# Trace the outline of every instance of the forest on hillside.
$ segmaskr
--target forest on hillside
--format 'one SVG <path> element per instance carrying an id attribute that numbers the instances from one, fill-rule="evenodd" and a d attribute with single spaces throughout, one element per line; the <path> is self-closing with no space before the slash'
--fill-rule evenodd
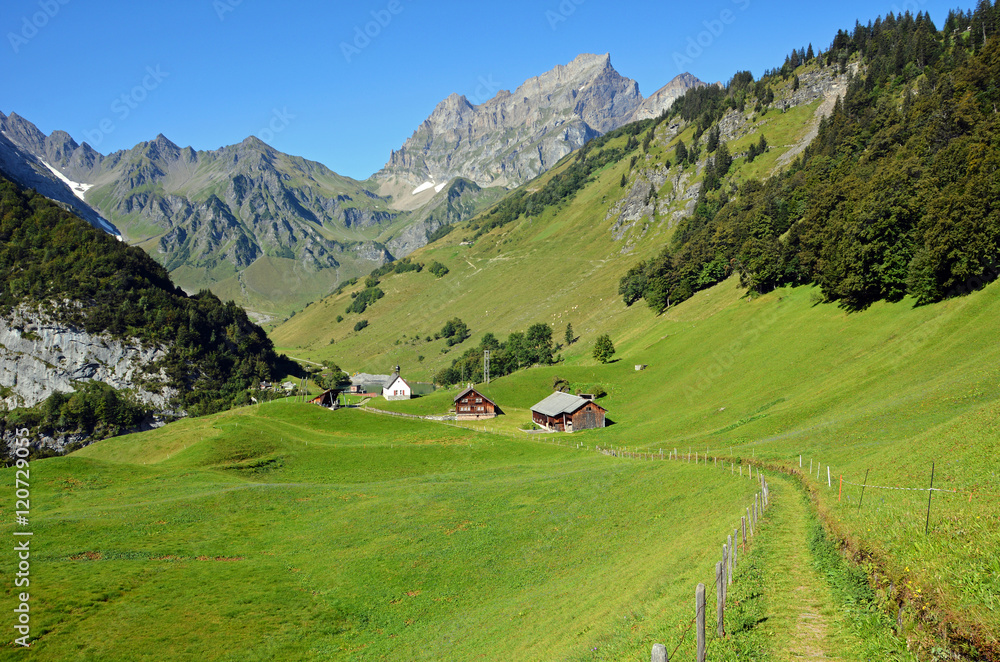
<path id="1" fill-rule="evenodd" d="M 250 320 L 243 309 L 232 302 L 224 303 L 207 290 L 190 297 L 172 283 L 166 270 L 141 249 L 127 245 L 96 229 L 33 191 L 23 189 L 0 176 L 0 315 L 6 315 L 19 306 L 37 306 L 58 321 L 89 332 L 165 346 L 168 351 L 163 361 L 146 367 L 153 374 L 163 369 L 172 387 L 180 390 L 175 406 L 193 415 L 209 413 L 247 400 L 247 388 L 277 375 L 279 359 L 264 331 Z M 129 428 L 141 417 L 135 402 L 109 388 L 83 388 L 76 394 L 55 395 L 37 408 L 8 413 L 6 423 L 45 429 L 84 429 L 91 432 L 104 423 L 109 430 Z"/>
<path id="2" fill-rule="evenodd" d="M 896 301 L 909 294 L 921 305 L 972 291 L 997 278 L 1000 237 L 1000 5 L 982 0 L 974 12 L 951 11 L 940 30 L 926 13 L 893 15 L 838 33 L 826 53 L 797 48 L 782 65 L 755 82 L 748 72 L 737 73 L 727 86 L 690 89 L 669 112 L 696 125 L 696 137 L 707 133 L 705 179 L 694 214 L 682 220 L 670 244 L 656 258 L 635 264 L 621 279 L 619 292 L 628 306 L 641 299 L 658 312 L 738 272 L 745 287 L 761 293 L 782 285 L 816 283 L 826 299 L 856 311 L 880 300 Z M 725 178 L 732 158 L 717 139 L 712 145 L 713 127 L 725 112 L 752 104 L 763 108 L 773 99 L 772 84 L 791 79 L 797 84 L 796 69 L 801 66 L 834 67 L 845 73 L 853 61 L 861 65 L 830 116 L 821 120 L 818 136 L 788 170 L 764 180 L 749 180 L 737 186 Z M 688 147 L 679 143 L 674 156 L 679 161 L 693 161 Z"/>

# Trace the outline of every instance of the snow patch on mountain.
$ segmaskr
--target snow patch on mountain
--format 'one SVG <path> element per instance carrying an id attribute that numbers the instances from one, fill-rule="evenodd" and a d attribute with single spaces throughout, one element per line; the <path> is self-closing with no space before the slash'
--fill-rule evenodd
<path id="1" fill-rule="evenodd" d="M 78 198 L 85 201 L 85 192 L 94 186 L 90 184 L 75 182 L 70 180 L 58 170 L 46 161 L 41 160 L 42 164 L 46 166 L 53 174 L 67 185 Z"/>
<path id="2" fill-rule="evenodd" d="M 47 168 L 60 180 L 67 185 L 70 189 L 80 200 L 85 201 L 85 195 L 86 191 L 93 187 L 93 184 L 75 182 L 69 179 L 53 166 L 44 160 L 39 159 L 43 165 Z M 96 218 L 101 225 L 103 230 L 116 238 L 120 241 L 124 241 L 122 235 L 112 226 L 100 217 Z"/>

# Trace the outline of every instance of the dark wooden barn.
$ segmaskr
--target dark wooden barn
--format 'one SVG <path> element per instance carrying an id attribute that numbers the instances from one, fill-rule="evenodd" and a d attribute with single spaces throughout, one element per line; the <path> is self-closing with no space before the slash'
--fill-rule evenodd
<path id="1" fill-rule="evenodd" d="M 309 402 L 332 409 L 336 409 L 338 406 L 338 400 L 339 396 L 342 391 L 339 389 L 328 389 L 318 396 Z"/>
<path id="2" fill-rule="evenodd" d="M 454 399 L 457 420 L 474 420 L 493 417 L 503 414 L 502 410 L 492 401 L 470 386 L 458 394 Z"/>
<path id="3" fill-rule="evenodd" d="M 606 427 L 606 410 L 595 402 L 588 396 L 581 396 L 560 392 L 555 392 L 531 408 L 533 422 L 544 429 L 571 432 L 586 429 Z"/>

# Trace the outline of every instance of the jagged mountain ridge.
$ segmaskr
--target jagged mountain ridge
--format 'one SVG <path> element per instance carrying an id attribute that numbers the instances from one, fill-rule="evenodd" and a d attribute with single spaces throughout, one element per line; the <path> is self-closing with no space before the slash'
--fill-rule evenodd
<path id="1" fill-rule="evenodd" d="M 13 113 L 9 118 L 0 111 L 0 172 L 21 186 L 34 189 L 67 210 L 72 212 L 95 227 L 118 237 L 121 233 L 97 210 L 86 202 L 84 197 L 87 187 L 58 174 L 51 165 L 52 160 L 62 160 L 67 142 L 73 140 L 63 132 L 55 132 L 49 137 L 44 136 L 34 125 Z M 27 149 L 18 145 L 31 145 Z"/>
<path id="2" fill-rule="evenodd" d="M 399 150 L 393 150 L 386 166 L 372 177 L 381 185 L 380 191 L 404 199 L 425 182 L 436 184 L 458 177 L 465 177 L 481 186 L 515 187 L 544 172 L 560 159 L 593 138 L 635 120 L 658 115 L 688 88 L 705 84 L 689 74 L 682 74 L 647 99 L 642 98 L 636 82 L 619 74 L 612 66 L 609 55 L 582 54 L 572 61 L 526 81 L 512 92 L 502 89 L 491 99 L 476 106 L 463 96 L 454 93 L 442 101 Z"/>
<path id="3" fill-rule="evenodd" d="M 434 158 L 411 159 L 406 147 L 392 155 L 400 165 L 395 174 L 362 182 L 338 175 L 321 164 L 279 152 L 254 137 L 213 151 L 181 147 L 163 136 L 105 155 L 59 130 L 48 136 L 16 113 L 0 117 L 0 155 L 34 177 L 14 179 L 68 205 L 99 228 L 102 217 L 111 220 L 127 241 L 143 247 L 170 270 L 176 281 L 189 292 L 206 287 L 253 310 L 282 314 L 328 293 L 341 282 L 415 250 L 443 226 L 469 218 L 500 197 L 506 189 L 536 176 L 590 139 L 628 122 L 641 113 L 659 114 L 676 97 L 658 93 L 644 100 L 635 82 L 615 72 L 608 56 L 582 55 L 476 107 L 455 94 L 443 101 L 425 124 L 430 147 L 443 155 L 441 163 L 417 176 L 412 173 L 434 162 Z M 679 90 L 701 82 L 683 75 L 666 87 Z M 451 125 L 465 127 L 460 131 L 442 130 Z"/>
<path id="4" fill-rule="evenodd" d="M 356 181 L 333 172 L 321 164 L 279 152 L 252 136 L 238 144 L 207 151 L 178 146 L 162 135 L 129 149 L 103 155 L 59 130 L 48 137 L 27 120 L 13 113 L 0 121 L 4 139 L 23 156 L 45 161 L 69 179 L 85 183 L 87 200 L 116 224 L 129 242 L 140 245 L 171 270 L 181 285 L 190 291 L 230 280 L 227 294 L 254 308 L 253 293 L 241 294 L 254 284 L 245 282 L 244 272 L 260 260 L 267 261 L 264 280 L 275 271 L 283 278 L 289 270 L 297 273 L 287 290 L 305 287 L 304 297 L 319 296 L 336 286 L 340 279 L 367 272 L 393 258 L 379 239 L 398 216 L 379 196 Z M 293 266 L 281 265 L 282 260 L 294 262 Z M 293 300 L 300 293 L 288 291 Z"/>

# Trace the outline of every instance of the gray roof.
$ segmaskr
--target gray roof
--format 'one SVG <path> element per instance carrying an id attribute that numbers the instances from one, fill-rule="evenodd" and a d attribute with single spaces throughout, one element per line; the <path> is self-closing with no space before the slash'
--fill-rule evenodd
<path id="1" fill-rule="evenodd" d="M 381 384 L 384 386 L 390 383 L 391 376 L 387 375 L 382 375 L 362 373 L 359 373 L 351 377 L 352 384 L 372 384 L 376 383 Z"/>
<path id="2" fill-rule="evenodd" d="M 554 417 L 566 413 L 573 413 L 586 404 L 592 401 L 569 393 L 559 392 L 555 392 L 530 408 L 534 411 L 545 415 Z"/>

